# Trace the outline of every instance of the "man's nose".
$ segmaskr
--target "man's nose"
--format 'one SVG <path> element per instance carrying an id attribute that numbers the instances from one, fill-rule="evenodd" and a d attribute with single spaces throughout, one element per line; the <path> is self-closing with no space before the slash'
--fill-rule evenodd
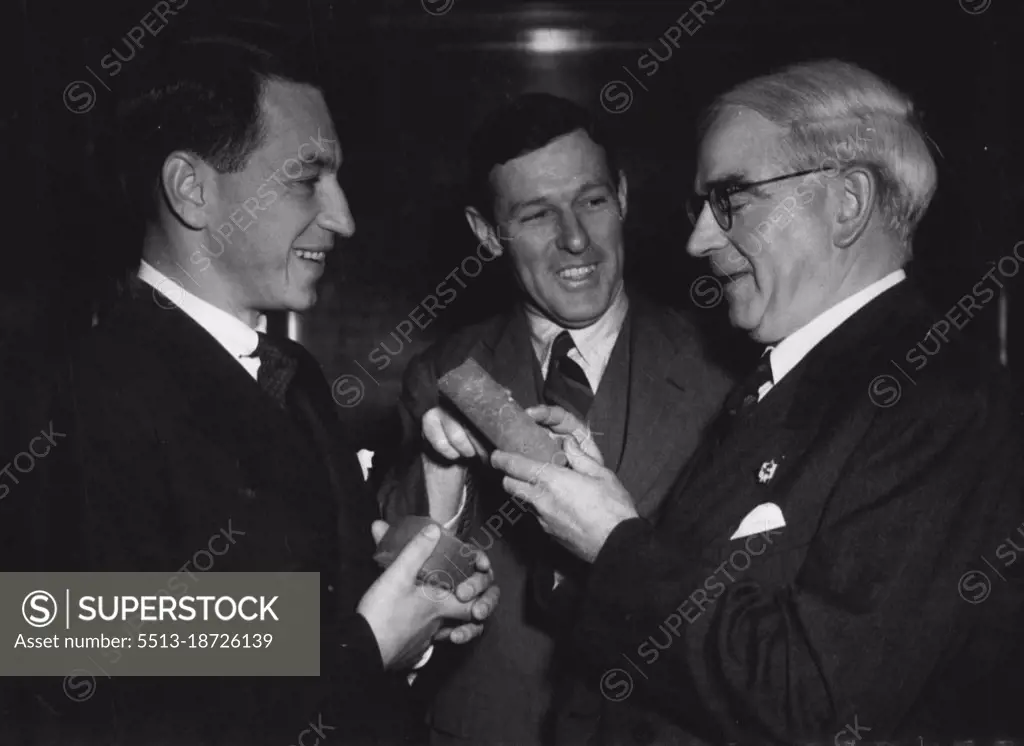
<path id="1" fill-rule="evenodd" d="M 589 236 L 585 228 L 574 212 L 570 211 L 561 217 L 559 231 L 558 242 L 559 248 L 575 254 L 581 254 L 589 248 L 590 242 Z"/>
<path id="2" fill-rule="evenodd" d="M 694 257 L 702 257 L 707 255 L 710 251 L 727 243 L 727 238 L 715 219 L 709 205 L 705 203 L 688 241 L 686 249 L 688 254 Z"/>
<path id="3" fill-rule="evenodd" d="M 354 234 L 355 228 L 354 219 L 350 211 L 347 199 L 337 180 L 332 177 L 324 186 L 320 212 L 317 221 L 322 228 L 345 237 L 349 237 Z"/>

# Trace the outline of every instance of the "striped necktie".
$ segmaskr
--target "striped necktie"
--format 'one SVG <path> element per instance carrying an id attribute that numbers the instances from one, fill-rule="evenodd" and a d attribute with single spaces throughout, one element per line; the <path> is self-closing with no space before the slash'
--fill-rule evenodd
<path id="1" fill-rule="evenodd" d="M 546 403 L 563 407 L 574 414 L 582 421 L 586 421 L 587 414 L 595 396 L 584 372 L 576 362 L 569 358 L 568 354 L 575 346 L 569 331 L 562 331 L 556 338 L 552 348 L 548 372 L 543 391 L 543 398 Z"/>

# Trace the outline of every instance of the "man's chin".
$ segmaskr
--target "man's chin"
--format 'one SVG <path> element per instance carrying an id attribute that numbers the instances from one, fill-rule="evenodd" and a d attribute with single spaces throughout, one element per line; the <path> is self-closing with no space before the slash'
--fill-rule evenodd
<path id="1" fill-rule="evenodd" d="M 267 304 L 260 310 L 263 312 L 287 312 L 302 313 L 308 311 L 314 307 L 319 297 L 314 289 L 307 292 L 302 292 L 294 291 L 285 297 L 277 299 Z"/>
<path id="2" fill-rule="evenodd" d="M 752 341 L 758 344 L 767 345 L 777 344 L 781 338 L 764 324 L 764 319 L 758 319 L 756 320 L 747 320 L 742 323 L 733 322 L 734 327 L 744 330 Z"/>
<path id="3" fill-rule="evenodd" d="M 554 309 L 553 317 L 558 324 L 566 328 L 584 328 L 596 322 L 608 309 L 610 302 L 595 302 L 593 303 L 564 305 Z"/>
<path id="4" fill-rule="evenodd" d="M 729 302 L 729 319 L 733 327 L 744 330 L 753 338 L 757 335 L 761 319 L 749 303 L 735 300 Z"/>
<path id="5" fill-rule="evenodd" d="M 318 300 L 318 295 L 315 289 L 311 289 L 305 296 L 303 299 L 293 305 L 289 310 L 297 312 L 303 312 L 312 309 L 316 304 Z"/>

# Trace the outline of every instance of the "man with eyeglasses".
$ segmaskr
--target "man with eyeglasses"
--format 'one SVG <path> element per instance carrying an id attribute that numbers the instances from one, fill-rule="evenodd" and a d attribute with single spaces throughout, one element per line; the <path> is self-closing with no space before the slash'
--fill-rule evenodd
<path id="1" fill-rule="evenodd" d="M 856 153 L 865 149 L 869 142 L 861 137 L 860 125 L 847 141 L 838 142 L 831 150 L 835 152 L 835 156 L 827 155 L 822 158 L 821 165 L 752 182 L 737 178 L 727 178 L 708 185 L 707 193 L 695 193 L 687 200 L 686 207 L 691 223 L 696 226 L 705 204 L 709 206 L 717 223 L 725 231 L 730 231 L 732 224 L 731 204 L 734 195 L 760 192 L 762 188 L 775 183 L 803 177 L 802 181 L 762 220 L 755 227 L 750 238 L 750 250 L 761 251 L 764 245 L 771 242 L 773 233 L 786 227 L 793 218 L 796 211 L 814 200 L 813 186 L 822 186 L 822 175 L 836 176 L 844 162 L 854 158 Z M 728 262 L 733 263 L 740 261 L 738 252 L 734 249 L 729 252 Z M 867 127 L 868 135 L 874 128 Z"/>
<path id="2" fill-rule="evenodd" d="M 1010 685 L 1022 607 L 1017 567 L 1000 567 L 1001 585 L 980 572 L 1023 514 L 1020 421 L 1004 371 L 952 331 L 927 365 L 912 369 L 906 362 L 920 340 L 944 327 L 904 269 L 912 254 L 912 236 L 936 189 L 936 169 L 910 101 L 888 83 L 851 64 L 828 61 L 800 65 L 740 85 L 714 102 L 705 121 L 698 162 L 691 256 L 707 258 L 728 302 L 731 322 L 766 347 L 755 372 L 730 395 L 718 420 L 654 518 L 637 517 L 628 494 L 592 443 L 565 442 L 570 467 L 546 466 L 509 453 L 493 453 L 491 463 L 507 475 L 504 487 L 535 507 L 546 530 L 592 566 L 573 634 L 580 664 L 589 670 L 590 697 L 580 691 L 560 722 L 559 743 L 784 743 L 1021 735 Z M 578 425 L 570 414 L 551 407 L 535 417 L 565 436 Z"/>

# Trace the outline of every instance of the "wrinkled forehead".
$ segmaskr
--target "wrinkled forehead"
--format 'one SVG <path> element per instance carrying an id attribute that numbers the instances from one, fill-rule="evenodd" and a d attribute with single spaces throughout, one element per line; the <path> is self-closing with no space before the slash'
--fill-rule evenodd
<path id="1" fill-rule="evenodd" d="M 708 131 L 701 143 L 698 158 L 695 187 L 698 192 L 705 192 L 707 184 L 731 180 L 755 181 L 777 175 L 781 166 L 781 152 L 779 146 L 786 130 L 770 121 L 755 111 L 744 107 L 726 107 Z"/>

